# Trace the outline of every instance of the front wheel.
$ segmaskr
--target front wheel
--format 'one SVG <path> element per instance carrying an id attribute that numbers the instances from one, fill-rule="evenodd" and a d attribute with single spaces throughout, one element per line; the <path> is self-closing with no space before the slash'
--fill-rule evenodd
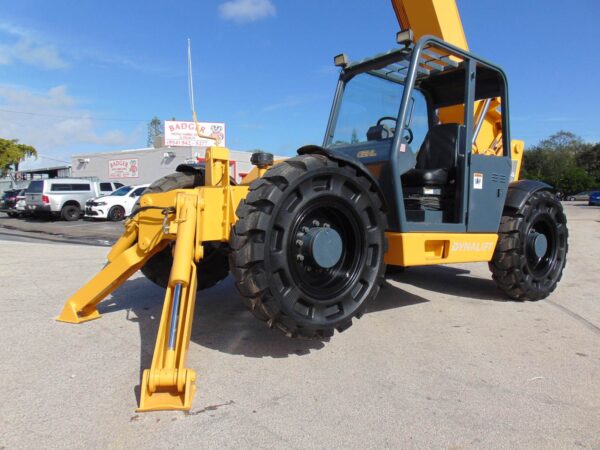
<path id="1" fill-rule="evenodd" d="M 124 219 L 125 215 L 125 210 L 123 207 L 119 206 L 113 206 L 109 211 L 107 216 L 110 221 L 120 221 Z"/>
<path id="2" fill-rule="evenodd" d="M 237 211 L 238 220 L 232 230 L 230 268 L 243 299 L 255 316 L 292 337 L 325 338 L 332 335 L 334 330 L 343 331 L 352 324 L 352 318 L 361 316 L 368 301 L 377 295 L 385 270 L 384 262 L 386 218 L 381 199 L 370 181 L 353 167 L 340 164 L 320 155 L 305 155 L 289 159 L 269 169 L 265 175 L 251 184 L 248 196 L 239 205 Z"/>
<path id="3" fill-rule="evenodd" d="M 560 202 L 549 190 L 532 193 L 520 210 L 506 210 L 500 223 L 499 238 L 493 258 L 489 265 L 494 279 L 501 290 L 514 300 L 525 301 L 535 301 L 545 298 L 553 292 L 561 278 L 566 262 L 568 247 L 568 237 L 567 220 Z"/>

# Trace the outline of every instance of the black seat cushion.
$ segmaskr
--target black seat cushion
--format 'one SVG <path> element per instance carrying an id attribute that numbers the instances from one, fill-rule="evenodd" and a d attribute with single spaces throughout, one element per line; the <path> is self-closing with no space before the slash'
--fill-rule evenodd
<path id="1" fill-rule="evenodd" d="M 449 170 L 441 168 L 439 169 L 430 170 L 420 169 L 413 169 L 402 175 L 402 184 L 407 187 L 428 186 L 442 186 L 448 184 L 449 178 Z"/>
<path id="2" fill-rule="evenodd" d="M 455 169 L 458 151 L 460 124 L 443 124 L 432 127 L 428 132 L 417 155 L 416 167 L 402 175 L 402 184 L 405 186 L 415 187 L 422 186 L 442 186 L 450 183 L 454 180 L 456 171 Z"/>

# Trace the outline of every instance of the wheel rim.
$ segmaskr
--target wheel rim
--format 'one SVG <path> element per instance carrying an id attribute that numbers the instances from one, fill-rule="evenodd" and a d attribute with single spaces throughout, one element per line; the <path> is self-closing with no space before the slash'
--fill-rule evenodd
<path id="1" fill-rule="evenodd" d="M 561 224 L 557 219 L 557 212 L 551 207 L 536 216 L 527 231 L 525 242 L 526 266 L 528 271 L 536 281 L 540 282 L 546 279 L 552 279 L 555 274 L 560 271 L 556 270 L 560 267 L 559 250 L 564 245 L 560 230 Z"/>
<path id="2" fill-rule="evenodd" d="M 69 207 L 67 210 L 67 217 L 71 219 L 75 218 L 77 214 L 77 209 L 74 207 Z"/>
<path id="3" fill-rule="evenodd" d="M 116 207 L 118 208 L 114 208 L 112 212 L 111 217 L 114 220 L 121 220 L 124 216 L 124 211 L 122 208 Z"/>
<path id="4" fill-rule="evenodd" d="M 289 250 L 288 255 L 290 271 L 295 284 L 306 295 L 324 304 L 329 304 L 328 300 L 336 298 L 343 294 L 354 282 L 357 276 L 363 259 L 363 240 L 359 225 L 360 221 L 344 201 L 332 196 L 326 196 L 314 200 L 307 204 L 293 222 L 288 245 Z M 328 228 L 338 235 L 341 242 L 341 251 L 334 264 L 330 267 L 323 267 L 312 257 L 306 237 L 315 230 Z"/>

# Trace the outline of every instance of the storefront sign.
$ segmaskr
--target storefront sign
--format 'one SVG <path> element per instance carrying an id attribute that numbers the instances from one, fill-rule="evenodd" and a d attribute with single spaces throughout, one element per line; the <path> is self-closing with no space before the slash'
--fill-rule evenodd
<path id="1" fill-rule="evenodd" d="M 109 178 L 135 178 L 139 177 L 138 164 L 138 159 L 119 159 L 115 160 L 108 160 L 108 166 Z"/>
<path id="2" fill-rule="evenodd" d="M 201 135 L 206 137 L 199 137 L 197 132 L 195 123 L 191 121 L 165 121 L 164 129 L 165 139 L 165 146 L 170 146 L 174 147 L 179 146 L 204 147 L 208 147 L 217 145 L 221 146 L 225 146 L 225 123 L 198 122 L 198 130 Z"/>

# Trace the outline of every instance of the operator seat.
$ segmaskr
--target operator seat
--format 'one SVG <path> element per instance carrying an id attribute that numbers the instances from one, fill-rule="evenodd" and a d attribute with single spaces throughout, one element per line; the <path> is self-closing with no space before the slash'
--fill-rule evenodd
<path id="1" fill-rule="evenodd" d="M 423 142 L 417 155 L 415 168 L 410 170 L 401 176 L 402 185 L 406 187 L 443 186 L 453 183 L 456 177 L 456 164 L 459 151 L 459 132 L 462 125 L 451 123 L 447 124 L 436 125 L 430 128 Z"/>

